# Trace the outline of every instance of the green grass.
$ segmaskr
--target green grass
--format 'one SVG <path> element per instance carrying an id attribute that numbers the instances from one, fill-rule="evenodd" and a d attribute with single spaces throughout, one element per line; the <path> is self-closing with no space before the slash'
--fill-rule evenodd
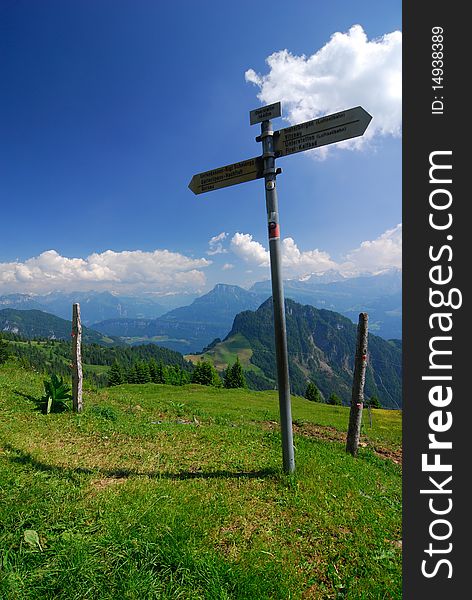
<path id="1" fill-rule="evenodd" d="M 297 475 L 285 477 L 280 470 L 281 452 L 276 393 L 216 389 L 199 386 L 127 385 L 84 394 L 84 414 L 61 413 L 44 416 L 34 402 L 43 394 L 41 377 L 5 364 L 0 369 L 0 599 L 204 599 L 401 598 L 401 467 L 376 453 L 377 446 L 397 451 L 402 438 L 399 412 L 374 411 L 373 428 L 366 427 L 365 444 L 356 460 L 345 453 L 342 439 L 349 411 L 293 398 L 293 415 L 301 434 L 295 434 Z M 40 545 L 25 542 L 24 531 L 36 530 Z M 313 434 L 315 428 L 340 435 L 331 440 Z"/>
<path id="2" fill-rule="evenodd" d="M 108 372 L 110 368 L 109 366 L 103 365 L 84 364 L 83 369 L 84 367 L 84 374 L 90 373 L 94 373 L 98 374 L 100 373 L 104 373 L 104 374 Z"/>
<path id="3" fill-rule="evenodd" d="M 242 365 L 246 370 L 250 370 L 262 375 L 264 374 L 261 369 L 250 362 L 253 352 L 247 339 L 242 334 L 238 333 L 223 342 L 218 343 L 215 347 L 202 354 L 192 355 L 186 355 L 185 358 L 195 363 L 199 361 L 203 358 L 210 360 L 219 371 L 226 369 L 227 366 L 234 363 L 238 357 Z"/>

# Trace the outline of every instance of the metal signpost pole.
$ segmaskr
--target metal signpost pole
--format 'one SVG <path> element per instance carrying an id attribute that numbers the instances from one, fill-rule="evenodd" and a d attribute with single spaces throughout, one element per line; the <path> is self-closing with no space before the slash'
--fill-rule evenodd
<path id="1" fill-rule="evenodd" d="M 291 474 L 295 469 L 289 379 L 287 342 L 281 264 L 280 233 L 276 187 L 276 175 L 282 171 L 275 168 L 275 157 L 281 157 L 349 139 L 363 135 L 372 118 L 361 106 L 282 129 L 274 133 L 272 127 L 271 119 L 281 117 L 281 104 L 278 102 L 250 111 L 250 125 L 261 123 L 261 136 L 255 139 L 262 142 L 263 155 L 194 175 L 189 184 L 190 190 L 196 195 L 261 178 L 265 179 L 266 201 L 268 223 L 276 356 L 284 471 Z"/>
<path id="2" fill-rule="evenodd" d="M 281 268 L 280 228 L 279 223 L 275 160 L 273 144 L 273 131 L 271 121 L 267 120 L 261 123 L 261 138 L 263 151 L 265 188 L 268 228 L 271 274 L 277 371 L 283 458 L 283 468 L 286 473 L 292 473 L 295 469 L 292 424 L 286 327 L 282 276 Z"/>

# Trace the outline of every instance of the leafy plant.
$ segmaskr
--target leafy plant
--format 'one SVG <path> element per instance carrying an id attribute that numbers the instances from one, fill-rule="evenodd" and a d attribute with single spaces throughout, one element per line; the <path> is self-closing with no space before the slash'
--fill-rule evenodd
<path id="1" fill-rule="evenodd" d="M 64 382 L 61 376 L 60 380 L 56 374 L 52 374 L 49 380 L 44 380 L 45 394 L 42 399 L 44 403 L 45 414 L 62 410 L 68 410 L 69 408 L 67 403 L 72 397 L 70 393 L 71 390 L 69 386 Z"/>
<path id="2" fill-rule="evenodd" d="M 44 551 L 43 550 L 38 533 L 34 530 L 33 530 L 28 529 L 24 531 L 24 537 L 23 535 L 24 540 L 30 547 L 34 549 L 38 548 L 40 551 Z"/>
<path id="3" fill-rule="evenodd" d="M 90 413 L 96 416 L 112 421 L 116 421 L 118 417 L 116 410 L 112 407 L 108 406 L 94 405 L 90 409 Z"/>
<path id="4" fill-rule="evenodd" d="M 174 414 L 178 417 L 182 417 L 186 415 L 186 404 L 183 402 L 177 402 L 172 400 L 168 400 L 166 403 L 168 407 L 169 412 Z"/>

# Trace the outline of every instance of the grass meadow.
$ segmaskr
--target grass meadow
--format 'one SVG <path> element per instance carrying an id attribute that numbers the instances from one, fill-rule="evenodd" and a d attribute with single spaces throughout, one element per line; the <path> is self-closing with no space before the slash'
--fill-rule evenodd
<path id="1" fill-rule="evenodd" d="M 0 598 L 7 600 L 216 599 L 401 599 L 401 412 L 372 410 L 372 427 L 365 410 L 360 455 L 355 459 L 344 451 L 349 409 L 314 403 L 294 396 L 293 409 L 297 472 L 292 477 L 282 474 L 277 392 L 214 389 L 202 386 L 126 385 L 101 390 L 85 389 L 83 414 L 67 412 L 43 415 L 38 404 L 43 392 L 41 376 L 8 363 L 0 367 Z"/>

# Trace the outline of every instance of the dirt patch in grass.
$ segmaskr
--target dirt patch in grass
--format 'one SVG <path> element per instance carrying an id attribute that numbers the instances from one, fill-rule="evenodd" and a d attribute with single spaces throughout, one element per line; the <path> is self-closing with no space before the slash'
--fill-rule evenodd
<path id="1" fill-rule="evenodd" d="M 127 478 L 125 477 L 117 477 L 113 476 L 111 477 L 107 477 L 99 479 L 92 480 L 90 483 L 91 487 L 95 490 L 100 490 L 105 489 L 111 486 L 115 486 L 115 485 L 124 483 Z"/>
<path id="2" fill-rule="evenodd" d="M 322 595 L 323 593 L 318 585 L 319 584 L 313 584 L 302 593 L 302 596 L 303 600 L 315 600 L 319 599 L 323 597 Z"/>
<path id="3" fill-rule="evenodd" d="M 334 427 L 318 425 L 313 423 L 297 423 L 293 422 L 293 432 L 296 434 L 314 438 L 346 444 L 346 433 L 340 431 Z M 359 446 L 368 448 L 380 457 L 389 459 L 396 464 L 402 464 L 402 448 L 394 449 L 385 447 L 371 441 L 365 436 L 361 436 Z M 274 421 L 263 421 L 257 423 L 267 430 L 277 430 L 279 426 L 278 422 Z"/>
<path id="4" fill-rule="evenodd" d="M 375 454 L 379 455 L 380 457 L 389 459 L 396 464 L 402 465 L 402 449 L 393 450 L 388 448 L 382 447 L 377 445 L 367 444 L 367 447 L 369 447 L 373 450 Z"/>

